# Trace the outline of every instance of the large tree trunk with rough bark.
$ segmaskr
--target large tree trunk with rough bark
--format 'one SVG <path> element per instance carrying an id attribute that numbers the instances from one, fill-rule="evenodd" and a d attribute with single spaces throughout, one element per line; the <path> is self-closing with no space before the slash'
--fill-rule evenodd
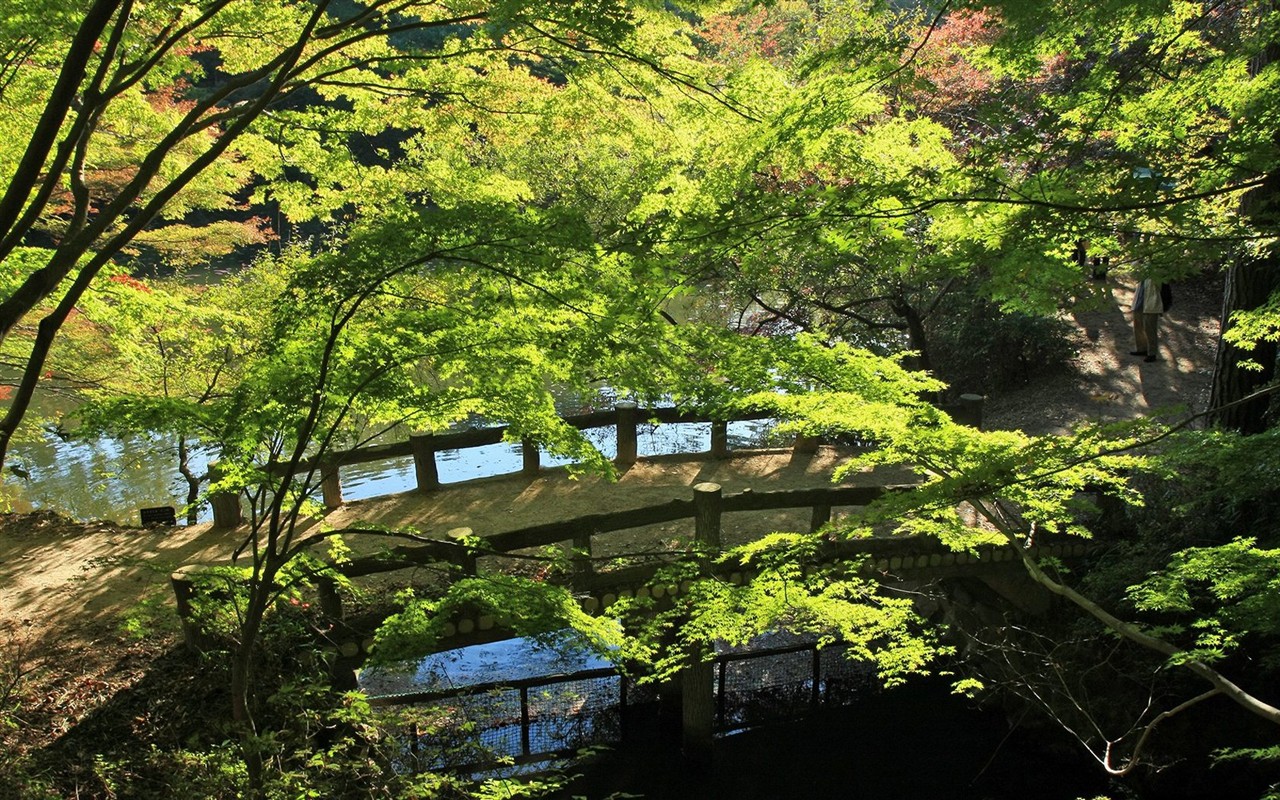
<path id="1" fill-rule="evenodd" d="M 1220 333 L 1210 403 L 1210 410 L 1219 410 L 1213 417 L 1215 424 L 1247 434 L 1259 433 L 1275 422 L 1270 396 L 1232 406 L 1276 378 L 1277 347 L 1275 342 L 1260 342 L 1253 351 L 1245 351 L 1224 340 Z M 1233 324 L 1231 317 L 1234 312 L 1259 308 L 1280 288 L 1280 259 L 1274 252 L 1266 257 L 1241 256 L 1230 269 L 1225 283 L 1221 333 L 1225 334 Z M 1242 201 L 1241 213 L 1261 231 L 1274 235 L 1280 221 L 1280 170 L 1272 169 L 1261 186 L 1249 192 Z M 1251 59 L 1249 65 L 1250 78 L 1255 77 L 1268 65 L 1280 59 L 1280 42 L 1272 41 Z M 1273 145 L 1280 151 L 1280 131 L 1273 137 Z M 1244 363 L 1252 363 L 1256 368 L 1243 368 Z M 1265 7 L 1274 7 L 1270 1 Z"/>
<path id="2" fill-rule="evenodd" d="M 1259 433 L 1268 426 L 1272 401 L 1269 396 L 1231 406 L 1276 378 L 1277 348 L 1275 342 L 1260 342 L 1254 350 L 1246 351 L 1225 340 L 1220 334 L 1209 409 L 1219 409 L 1213 418 L 1217 425 L 1247 434 Z M 1266 259 L 1242 259 L 1230 268 L 1225 284 L 1221 332 L 1226 333 L 1232 326 L 1231 313 L 1258 308 L 1280 287 L 1280 266 L 1275 257 Z M 1258 365 L 1262 369 L 1250 369 L 1242 366 L 1246 361 Z"/>

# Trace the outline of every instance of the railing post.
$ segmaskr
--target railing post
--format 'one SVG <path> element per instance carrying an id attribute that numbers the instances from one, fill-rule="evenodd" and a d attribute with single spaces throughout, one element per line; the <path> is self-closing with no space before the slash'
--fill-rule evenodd
<path id="1" fill-rule="evenodd" d="M 716 715 L 716 724 L 723 728 L 725 723 L 726 699 L 725 690 L 727 665 L 723 659 L 716 662 L 716 682 L 715 693 Z"/>
<path id="2" fill-rule="evenodd" d="M 420 774 L 422 770 L 421 764 L 419 756 L 421 732 L 418 722 L 414 720 L 410 729 L 410 748 L 412 764 L 412 774 Z"/>
<path id="3" fill-rule="evenodd" d="M 818 505 L 813 507 L 811 516 L 810 527 L 810 532 L 815 532 L 831 521 L 832 509 L 830 505 Z"/>
<path id="4" fill-rule="evenodd" d="M 798 453 L 811 454 L 817 452 L 821 444 L 821 438 L 816 436 L 798 435 L 793 446 L 793 452 Z"/>
<path id="5" fill-rule="evenodd" d="M 524 437 L 521 443 L 523 464 L 522 462 L 522 474 L 529 477 L 538 476 L 540 469 L 540 453 L 538 445 L 532 438 Z"/>
<path id="6" fill-rule="evenodd" d="M 459 566 L 466 576 L 477 576 L 477 560 L 473 551 L 467 549 L 459 562 Z M 458 527 L 449 530 L 446 534 L 447 538 L 461 546 L 466 547 L 465 540 L 473 536 L 473 529 L 469 527 Z"/>
<path id="7" fill-rule="evenodd" d="M 588 578 L 593 574 L 592 553 L 592 533 L 588 531 L 584 533 L 579 533 L 574 536 L 572 545 L 574 551 L 571 559 L 574 566 L 575 578 L 581 580 Z"/>
<path id="8" fill-rule="evenodd" d="M 707 547 L 714 552 L 719 552 L 721 545 L 722 487 L 718 484 L 706 482 L 694 485 L 695 535 L 696 542 Z"/>
<path id="9" fill-rule="evenodd" d="M 821 704 L 821 651 L 816 644 L 812 651 L 812 685 L 811 704 L 815 709 Z"/>
<path id="10" fill-rule="evenodd" d="M 418 492 L 429 492 L 440 488 L 438 469 L 435 456 L 434 434 L 410 434 L 410 440 L 414 461 Z"/>
<path id="11" fill-rule="evenodd" d="M 615 406 L 617 414 L 617 452 L 616 463 L 622 466 L 629 466 L 635 463 L 638 457 L 637 427 L 637 405 L 631 401 L 618 401 Z"/>
<path id="12" fill-rule="evenodd" d="M 704 661 L 701 657 L 701 651 L 696 644 L 688 654 L 686 664 L 681 670 L 682 734 L 682 752 L 688 761 L 707 765 L 711 761 L 716 707 L 714 686 L 715 664 L 711 661 Z"/>
<path id="13" fill-rule="evenodd" d="M 528 686 L 521 686 L 519 691 L 521 711 L 521 747 L 523 756 L 529 756 L 531 751 L 529 699 Z"/>
<path id="14" fill-rule="evenodd" d="M 331 462 L 322 462 L 320 467 L 321 475 L 321 483 L 323 502 L 326 509 L 336 509 L 343 505 L 343 499 L 339 467 Z"/>
<path id="15" fill-rule="evenodd" d="M 707 645 L 695 642 L 686 650 L 685 663 L 680 672 L 682 719 L 682 751 L 687 760 L 704 765 L 710 763 L 716 714 L 715 663 L 705 659 Z M 718 484 L 706 482 L 694 486 L 695 539 L 698 547 L 718 553 L 721 543 L 722 487 Z"/>
<path id="16" fill-rule="evenodd" d="M 222 491 L 210 495 L 210 503 L 213 514 L 213 527 L 218 528 L 234 528 L 239 526 L 241 522 L 241 511 L 239 493 L 226 492 Z M 216 463 L 209 466 L 210 484 L 216 484 L 222 477 L 222 472 Z"/>
<path id="17" fill-rule="evenodd" d="M 719 420 L 713 420 L 711 424 L 710 445 L 710 458 L 714 460 L 721 460 L 729 458 L 730 454 L 728 446 L 727 421 Z"/>
<path id="18" fill-rule="evenodd" d="M 959 396 L 959 407 L 955 421 L 981 430 L 983 423 L 983 414 L 985 397 L 978 394 L 966 393 Z"/>
<path id="19" fill-rule="evenodd" d="M 184 644 L 190 648 L 197 650 L 202 650 L 202 633 L 193 619 L 193 610 L 191 601 L 194 594 L 194 588 L 190 573 L 195 567 L 182 567 L 171 573 L 171 583 L 175 596 L 177 612 L 180 622 Z"/>
<path id="20" fill-rule="evenodd" d="M 336 582 L 330 578 L 322 577 L 317 582 L 317 590 L 320 608 L 324 615 L 331 620 L 338 621 L 342 619 L 343 615 L 342 601 L 337 589 Z"/>

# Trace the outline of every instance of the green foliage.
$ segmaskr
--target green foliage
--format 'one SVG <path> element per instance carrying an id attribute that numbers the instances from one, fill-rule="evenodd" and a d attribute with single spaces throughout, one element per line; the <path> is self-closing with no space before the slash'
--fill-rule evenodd
<path id="1" fill-rule="evenodd" d="M 1217 660 L 1240 647 L 1244 636 L 1259 637 L 1268 643 L 1263 661 L 1272 669 L 1280 667 L 1280 655 L 1273 640 L 1280 631 L 1280 550 L 1258 548 L 1254 539 L 1237 538 L 1225 545 L 1187 549 L 1175 554 L 1165 571 L 1129 589 L 1129 597 L 1138 609 L 1176 618 L 1190 619 L 1187 632 L 1193 640 L 1187 656 L 1207 661 Z"/>
<path id="2" fill-rule="evenodd" d="M 1264 304 L 1255 309 L 1239 310 L 1232 314 L 1230 327 L 1224 330 L 1222 338 L 1239 348 L 1248 351 L 1254 350 L 1260 342 L 1268 341 L 1273 342 L 1280 340 L 1280 293 L 1272 296 Z M 1241 366 L 1260 371 L 1264 366 L 1253 361 L 1244 361 Z"/>
<path id="3" fill-rule="evenodd" d="M 962 695 L 971 699 L 976 697 L 986 689 L 985 684 L 980 680 L 973 678 L 963 678 L 954 683 L 952 689 L 952 694 Z"/>
<path id="4" fill-rule="evenodd" d="M 109 57 L 104 41 L 84 53 L 108 83 L 76 92 L 64 128 L 78 168 L 48 163 L 51 193 L 36 198 L 14 243 L 59 242 L 6 252 L 0 290 L 6 300 L 44 283 L 42 314 L 60 297 L 75 305 L 57 362 L 96 389 L 81 416 L 84 432 L 172 431 L 218 452 L 223 472 L 214 487 L 249 500 L 248 566 L 210 570 L 198 578 L 196 621 L 231 644 L 242 685 L 240 766 L 230 745 L 152 754 L 150 769 L 172 768 L 186 794 L 347 795 L 383 790 L 397 742 L 357 697 L 335 697 L 306 682 L 254 683 L 293 657 L 258 632 L 306 628 L 303 589 L 324 567 L 304 554 L 330 531 L 310 528 L 320 460 L 404 430 L 435 431 L 480 416 L 605 475 L 609 462 L 555 413 L 551 386 L 587 392 L 604 381 L 620 395 L 710 410 L 764 409 L 783 419 L 783 430 L 879 443 L 844 469 L 903 464 L 923 480 L 832 531 L 854 537 L 881 523 L 961 549 L 1092 535 L 1086 488 L 1139 504 L 1133 472 L 1213 474 L 1204 495 L 1246 506 L 1245 485 L 1271 485 L 1275 438 L 1171 437 L 1161 458 L 1138 449 L 1166 433 L 1156 422 L 1084 428 L 1067 437 L 1034 437 L 960 427 L 921 400 L 944 383 L 906 368 L 903 350 L 931 347 L 939 376 L 962 390 L 991 391 L 1025 368 L 1065 357 L 1054 329 L 1038 317 L 1085 293 L 1069 244 L 1090 233 L 1097 251 L 1164 277 L 1188 273 L 1230 241 L 1244 255 L 1267 255 L 1274 232 L 1240 209 L 1250 178 L 1276 171 L 1277 68 L 1248 73 L 1249 56 L 1274 43 L 1275 10 L 1240 9 L 1233 19 L 1190 2 L 1002 3 L 973 16 L 954 14 L 926 33 L 923 10 L 873 2 L 710 9 L 697 33 L 658 2 L 341 5 L 311 39 L 307 5 L 232 0 L 200 20 L 192 3 L 147 4 L 117 28 L 127 59 Z M 535 639 L 575 629 L 596 652 L 656 664 L 659 674 L 720 642 L 739 644 L 779 626 L 845 642 L 895 683 L 950 653 L 909 606 L 848 571 L 816 569 L 817 538 L 779 533 L 724 556 L 761 574 L 741 587 L 713 579 L 696 559 L 673 569 L 691 587 L 675 610 L 647 618 L 639 600 L 623 603 L 632 636 L 583 613 L 566 589 L 508 576 L 463 579 L 431 599 L 408 595 L 377 635 L 377 658 L 389 662 L 421 653 L 456 612 L 494 614 Z M 1130 596 L 1196 644 L 1176 659 L 1215 658 L 1275 634 L 1277 552 L 1246 539 L 1185 551 Z M 0 21 L 0 75 L 0 175 L 15 175 L 79 14 L 25 0 Z M 267 237 L 261 227 L 179 222 L 228 210 L 247 193 L 325 235 L 275 252 L 217 288 L 141 282 L 110 268 L 83 297 L 68 282 L 90 254 L 191 263 Z M 767 339 L 662 317 L 667 301 L 708 279 L 768 312 L 788 335 Z M 1276 303 L 1236 320 L 1240 344 L 1274 338 Z M 27 355 L 35 342 L 17 326 L 35 306 L 5 310 L 6 357 Z M 130 765 L 104 758 L 98 772 L 108 792 L 128 794 Z M 421 775 L 395 791 L 443 793 L 443 778 Z M 972 282 L 982 296 L 942 299 L 956 281 Z M 127 220 L 155 218 L 158 226 L 112 238 Z M 272 766 L 265 786 L 251 786 L 254 759 Z M 244 84 L 204 112 L 191 110 L 239 80 Z M 992 362 L 1008 371 L 957 370 L 961 364 Z M 113 81 L 146 62 L 140 81 Z M 255 732 L 249 711 L 274 716 Z"/>
<path id="5" fill-rule="evenodd" d="M 1183 525 L 1221 520 L 1223 531 L 1237 529 L 1266 530 L 1275 516 L 1274 495 L 1280 484 L 1280 432 L 1274 429 L 1248 436 L 1229 431 L 1210 429 L 1201 431 L 1184 431 L 1166 441 L 1152 463 L 1154 474 L 1167 484 L 1176 485 L 1178 490 L 1170 495 L 1171 510 L 1181 517 Z M 1219 535 L 1216 542 L 1222 543 L 1226 537 Z"/>
<path id="6" fill-rule="evenodd" d="M 931 365 L 933 374 L 941 381 L 958 391 L 983 394 L 1004 392 L 1025 383 L 1041 373 L 1063 366 L 1075 353 L 1069 340 L 1070 325 L 1061 319 L 1017 311 L 1004 311 L 978 293 L 982 290 L 965 289 L 949 293 L 929 320 Z"/>
<path id="7" fill-rule="evenodd" d="M 784 429 L 800 430 L 807 435 L 869 434 L 874 439 L 880 431 L 915 424 L 932 424 L 938 413 L 919 399 L 922 394 L 939 390 L 942 384 L 922 374 L 910 372 L 901 366 L 898 359 L 885 359 L 868 351 L 839 344 L 827 347 L 814 336 L 801 335 L 774 350 L 779 370 L 769 391 L 753 393 L 739 402 L 744 406 L 769 410 L 785 420 Z"/>
<path id="8" fill-rule="evenodd" d="M 195 796 L 210 797 L 227 797 L 245 794 L 248 787 L 244 766 L 236 747 L 230 741 L 204 749 L 175 748 L 164 750 L 152 744 L 141 756 L 121 757 L 98 756 L 94 763 L 94 778 L 108 796 L 125 798 L 136 797 L 178 798 Z"/>
<path id="9" fill-rule="evenodd" d="M 403 608 L 388 617 L 376 631 L 370 665 L 392 665 L 419 658 L 431 650 L 444 625 L 459 613 L 493 615 L 515 634 L 553 648 L 585 649 L 611 659 L 624 641 L 615 622 L 607 617 L 595 617 L 583 611 L 575 598 L 564 587 L 516 576 L 488 575 L 478 578 L 463 578 L 452 583 L 442 597 L 434 599 L 418 598 L 408 589 L 396 598 Z"/>
<path id="10" fill-rule="evenodd" d="M 937 632 L 915 613 L 911 599 L 887 596 L 875 582 L 857 577 L 857 564 L 818 569 L 813 562 L 820 541 L 812 535 L 780 533 L 726 552 L 719 561 L 752 568 L 752 577 L 740 585 L 708 577 L 688 578 L 690 566 L 665 576 L 666 581 L 689 584 L 672 610 L 654 612 L 649 601 L 621 599 L 615 608 L 632 634 L 622 645 L 622 654 L 628 661 L 644 665 L 643 680 L 661 680 L 677 672 L 690 656 L 708 658 L 719 644 L 740 647 L 765 634 L 783 631 L 817 637 L 820 646 L 843 643 L 850 658 L 873 663 L 886 687 L 900 684 L 913 675 L 926 674 L 935 662 L 953 651 L 938 641 Z"/>
<path id="11" fill-rule="evenodd" d="M 142 597 L 124 613 L 120 626 L 121 632 L 132 639 L 140 640 L 166 633 L 176 633 L 179 629 L 179 622 L 172 605 L 172 590 L 167 586 L 153 588 Z"/>

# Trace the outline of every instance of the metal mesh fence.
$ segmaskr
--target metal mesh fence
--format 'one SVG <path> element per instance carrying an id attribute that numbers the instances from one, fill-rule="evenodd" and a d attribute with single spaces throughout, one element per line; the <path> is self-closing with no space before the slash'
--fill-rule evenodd
<path id="1" fill-rule="evenodd" d="M 744 653 L 721 657 L 717 669 L 717 728 L 725 731 L 802 716 L 817 705 L 844 705 L 873 690 L 877 685 L 873 666 L 866 662 L 849 659 L 844 647 L 832 647 L 820 650 L 812 646 L 775 652 Z"/>
<path id="2" fill-rule="evenodd" d="M 396 707 L 386 713 L 388 726 L 407 732 L 405 768 L 410 771 L 469 768 L 513 758 L 519 760 L 620 740 L 625 692 L 620 675 L 597 675 L 570 680 L 524 681 L 517 687 L 503 687 L 477 693 L 430 700 Z"/>
<path id="3" fill-rule="evenodd" d="M 801 713 L 813 704 L 813 656 L 811 651 L 801 650 L 769 655 L 763 654 L 740 657 L 719 663 L 720 687 L 718 701 L 720 728 L 731 729 L 753 725 L 772 719 L 791 716 Z"/>
<path id="4" fill-rule="evenodd" d="M 573 676 L 519 681 L 517 686 L 412 702 L 387 710 L 389 723 L 408 733 L 404 766 L 406 770 L 443 769 L 466 770 L 508 759 L 537 760 L 592 745 L 620 742 L 627 708 L 655 702 L 658 694 L 653 686 L 638 686 L 617 675 L 598 670 Z M 874 690 L 877 684 L 873 665 L 847 658 L 844 647 L 819 649 L 804 645 L 772 650 L 720 655 L 714 671 L 718 731 L 728 731 L 802 716 L 817 705 L 844 705 Z"/>
<path id="5" fill-rule="evenodd" d="M 877 690 L 880 685 L 874 663 L 849 657 L 848 649 L 843 647 L 832 647 L 819 651 L 820 665 L 822 702 L 828 705 L 846 705 Z"/>
<path id="6" fill-rule="evenodd" d="M 539 753 L 578 748 L 589 745 L 618 741 L 621 737 L 622 695 L 621 678 L 615 676 L 558 683 L 552 686 L 528 690 L 530 752 Z"/>

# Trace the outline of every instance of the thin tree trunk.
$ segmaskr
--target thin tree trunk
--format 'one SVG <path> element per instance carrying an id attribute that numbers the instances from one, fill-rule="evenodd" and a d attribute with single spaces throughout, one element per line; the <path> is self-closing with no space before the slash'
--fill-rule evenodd
<path id="1" fill-rule="evenodd" d="M 190 468 L 190 457 L 186 436 L 179 436 L 178 443 L 179 471 L 187 483 L 188 490 L 186 500 L 186 517 L 188 526 L 197 524 L 199 508 L 197 504 L 202 478 L 194 474 Z"/>
<path id="2" fill-rule="evenodd" d="M 904 298 L 900 298 L 892 304 L 894 313 L 905 321 L 908 338 L 908 347 L 919 354 L 903 362 L 908 368 L 926 371 L 932 369 L 928 346 L 928 339 L 922 314 L 908 301 Z"/>
<path id="3" fill-rule="evenodd" d="M 89 9 L 69 47 L 56 83 L 20 162 L 0 202 L 0 235 L 8 235 L 33 188 L 39 180 L 46 159 L 55 142 L 67 114 L 71 110 L 101 35 L 120 6 L 121 0 L 98 0 Z"/>
<path id="4" fill-rule="evenodd" d="M 252 710 L 255 653 L 262 622 L 265 617 L 270 580 L 252 581 L 243 621 L 240 627 L 240 640 L 232 652 L 231 681 L 232 719 L 241 741 L 241 750 L 247 773 L 249 797 L 254 798 L 264 797 L 265 761 L 257 733 Z"/>

